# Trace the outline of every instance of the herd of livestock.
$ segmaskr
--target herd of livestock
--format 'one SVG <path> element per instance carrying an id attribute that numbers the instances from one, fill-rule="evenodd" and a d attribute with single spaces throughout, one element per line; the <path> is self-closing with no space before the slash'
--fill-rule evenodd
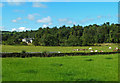
<path id="1" fill-rule="evenodd" d="M 103 52 L 103 50 L 98 50 L 100 51 L 96 50 L 92 50 L 92 47 L 88 48 L 90 49 L 74 49 L 71 51 L 83 51 L 90 50 L 90 52 Z M 113 48 L 113 51 L 120 51 L 120 48 L 119 50 L 117 46 L 114 50 Z M 108 49 L 112 49 L 110 46 Z"/>

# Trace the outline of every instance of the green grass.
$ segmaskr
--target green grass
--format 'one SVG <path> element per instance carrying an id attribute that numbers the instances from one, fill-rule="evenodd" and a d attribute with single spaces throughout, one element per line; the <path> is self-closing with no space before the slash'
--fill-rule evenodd
<path id="1" fill-rule="evenodd" d="M 39 57 L 25 58 L 3 58 L 2 61 L 2 69 L 3 81 L 117 81 L 118 79 L 118 54 L 113 54 L 109 55 L 104 55 L 86 56 L 73 56 L 55 57 L 47 57 L 43 58 Z"/>
<path id="2" fill-rule="evenodd" d="M 104 52 L 108 52 L 112 51 L 117 47 L 119 46 L 116 44 L 111 44 L 113 45 L 103 46 L 71 46 L 67 47 L 57 46 L 16 46 L 6 45 L 2 45 L 2 52 L 22 52 L 22 50 L 25 50 L 27 52 L 40 52 L 47 51 L 52 52 L 59 51 L 63 53 L 78 52 L 78 51 L 73 51 L 71 50 L 74 49 L 89 49 L 87 48 L 92 47 L 94 51 L 95 50 L 99 50 L 97 51 L 103 50 Z M 112 47 L 112 49 L 107 49 L 110 47 Z M 86 51 L 85 52 L 90 52 L 90 50 Z M 79 51 L 80 52 L 84 52 L 85 51 Z"/>

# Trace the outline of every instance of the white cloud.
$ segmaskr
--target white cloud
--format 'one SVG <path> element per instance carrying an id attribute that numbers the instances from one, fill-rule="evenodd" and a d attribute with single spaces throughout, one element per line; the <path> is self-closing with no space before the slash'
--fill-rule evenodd
<path id="1" fill-rule="evenodd" d="M 19 17 L 18 16 L 17 20 L 21 20 L 23 18 Z"/>
<path id="2" fill-rule="evenodd" d="M 43 24 L 43 26 L 41 27 L 45 28 L 53 24 L 51 23 L 46 23 L 48 24 Z"/>
<path id="3" fill-rule="evenodd" d="M 113 17 L 111 15 L 107 15 L 105 16 L 97 16 L 96 20 L 97 19 L 102 19 L 107 18 L 108 19 Z"/>
<path id="4" fill-rule="evenodd" d="M 73 22 L 71 21 L 66 22 L 69 24 L 73 24 Z"/>
<path id="5" fill-rule="evenodd" d="M 2 16 L 0 14 L 0 24 L 2 21 Z"/>
<path id="6" fill-rule="evenodd" d="M 53 0 L 51 0 L 27 0 L 30 2 L 49 2 Z"/>
<path id="7" fill-rule="evenodd" d="M 48 25 L 52 25 L 52 21 L 51 23 L 48 23 Z"/>
<path id="8" fill-rule="evenodd" d="M 14 20 L 11 21 L 15 23 L 18 21 L 14 19 Z"/>
<path id="9" fill-rule="evenodd" d="M 105 19 L 109 19 L 114 18 L 110 15 L 105 15 L 107 16 L 100 15 L 98 16 L 97 16 L 94 18 L 88 18 L 88 17 L 80 20 L 80 23 L 83 24 L 89 23 L 94 21 L 94 22 L 98 20 Z"/>
<path id="10" fill-rule="evenodd" d="M 39 15 L 38 13 L 33 13 L 35 14 L 28 14 L 27 18 L 26 16 L 25 18 L 30 20 L 34 20 L 36 16 L 40 16 Z M 20 17 L 17 18 L 12 20 L 12 22 L 17 23 L 27 23 L 25 21 L 23 22 L 18 21 L 23 19 Z"/>
<path id="11" fill-rule="evenodd" d="M 30 20 L 34 20 L 36 16 L 41 16 L 37 13 L 33 13 L 35 14 L 28 14 L 27 18 Z"/>
<path id="12" fill-rule="evenodd" d="M 87 18 L 80 20 L 80 24 L 81 22 L 82 24 L 90 22 L 96 20 L 93 18 Z"/>
<path id="13" fill-rule="evenodd" d="M 3 0 L 6 2 L 22 2 L 26 0 L 24 0 Z"/>
<path id="14" fill-rule="evenodd" d="M 7 1 L 9 5 L 14 6 L 19 6 L 25 3 L 25 0 L 4 0 L 6 3 Z"/>
<path id="15" fill-rule="evenodd" d="M 2 0 L 2 2 L 51 2 L 52 0 Z M 53 1 L 53 2 L 54 2 L 55 1 Z"/>
<path id="16" fill-rule="evenodd" d="M 19 27 L 18 30 L 21 31 L 29 30 L 29 28 L 23 27 Z"/>
<path id="17" fill-rule="evenodd" d="M 29 14 L 28 17 L 29 20 L 34 20 L 35 17 L 33 16 L 35 15 Z"/>
<path id="18" fill-rule="evenodd" d="M 3 7 L 5 5 L 2 3 L 0 3 L 0 7 Z"/>
<path id="19" fill-rule="evenodd" d="M 57 20 L 61 23 L 70 24 L 76 24 L 74 22 L 66 18 L 62 18 L 64 19 L 59 19 Z"/>
<path id="20" fill-rule="evenodd" d="M 17 21 L 23 19 L 20 17 L 17 18 L 12 20 L 12 22 L 17 23 L 15 22 L 19 22 Z"/>
<path id="21" fill-rule="evenodd" d="M 23 13 L 25 11 L 23 10 L 12 10 L 15 12 Z"/>
<path id="22" fill-rule="evenodd" d="M 58 19 L 59 22 L 66 22 L 68 20 L 65 18 L 63 19 Z"/>
<path id="23" fill-rule="evenodd" d="M 116 17 L 120 18 L 120 14 L 117 14 Z"/>
<path id="24" fill-rule="evenodd" d="M 119 0 L 2 0 L 2 2 L 9 2 L 7 1 L 12 2 L 10 1 L 19 2 L 119 2 Z"/>
<path id="25" fill-rule="evenodd" d="M 49 26 L 48 25 L 45 24 L 41 27 L 45 28 Z"/>
<path id="26" fill-rule="evenodd" d="M 4 26 L 0 26 L 0 29 L 4 28 L 2 27 Z"/>
<path id="27" fill-rule="evenodd" d="M 22 31 L 31 30 L 28 28 L 24 27 L 20 27 L 18 28 L 14 28 L 10 31 Z"/>
<path id="28" fill-rule="evenodd" d="M 0 26 L 0 30 L 3 30 L 4 28 L 4 26 Z"/>
<path id="29" fill-rule="evenodd" d="M 98 19 L 101 19 L 103 17 L 101 16 L 97 16 Z"/>
<path id="30" fill-rule="evenodd" d="M 52 20 L 50 16 L 37 20 L 38 23 L 50 23 L 51 25 L 52 21 Z"/>
<path id="31" fill-rule="evenodd" d="M 37 7 L 46 8 L 47 6 L 43 4 L 36 2 L 34 2 L 32 6 L 33 7 Z"/>
<path id="32" fill-rule="evenodd" d="M 12 31 L 16 31 L 18 29 L 14 28 L 13 27 Z"/>
<path id="33" fill-rule="evenodd" d="M 14 6 L 19 6 L 24 4 L 24 2 L 8 2 L 9 5 Z"/>

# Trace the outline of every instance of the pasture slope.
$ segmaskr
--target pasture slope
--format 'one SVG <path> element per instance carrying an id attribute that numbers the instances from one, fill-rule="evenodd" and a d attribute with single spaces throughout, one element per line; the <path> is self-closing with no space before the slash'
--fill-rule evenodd
<path id="1" fill-rule="evenodd" d="M 107 44 L 103 44 L 100 46 L 70 46 L 66 47 L 62 46 L 18 46 L 6 45 L 2 45 L 2 52 L 22 52 L 22 50 L 25 50 L 27 52 L 42 52 L 46 51 L 51 52 L 56 52 L 60 51 L 62 53 L 79 52 L 90 52 L 90 50 L 84 51 L 71 51 L 74 49 L 89 49 L 89 47 L 92 47 L 92 50 L 98 50 L 99 53 L 102 49 L 104 52 L 113 52 L 113 51 L 117 46 L 118 48 L 118 44 L 111 44 L 105 45 Z M 108 48 L 111 47 L 111 49 Z"/>
<path id="2" fill-rule="evenodd" d="M 3 58 L 2 61 L 2 80 L 5 81 L 118 81 L 118 54 L 111 54 L 109 55 L 104 55 L 86 56 L 73 56 L 55 57 L 47 57 L 43 58 L 39 57 L 25 58 Z"/>

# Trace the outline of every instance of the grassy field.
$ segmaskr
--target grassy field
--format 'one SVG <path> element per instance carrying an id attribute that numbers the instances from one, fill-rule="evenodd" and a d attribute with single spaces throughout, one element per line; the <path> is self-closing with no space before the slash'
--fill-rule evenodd
<path id="1" fill-rule="evenodd" d="M 3 81 L 117 81 L 118 79 L 118 54 L 113 54 L 109 55 L 104 55 L 86 56 L 73 56 L 55 57 L 49 57 L 43 58 L 39 57 L 25 58 L 3 58 L 2 61 L 2 74 Z M 17 48 L 16 51 L 18 51 Z M 29 48 L 28 50 L 30 51 Z M 10 51 L 12 51 L 11 49 Z M 33 51 L 35 51 L 34 49 Z"/>
<path id="2" fill-rule="evenodd" d="M 22 52 L 20 51 L 25 50 L 27 52 L 41 52 L 45 51 L 54 52 L 59 51 L 63 53 L 75 52 L 79 52 L 77 51 L 72 51 L 72 49 L 89 49 L 87 48 L 92 47 L 92 50 L 99 50 L 97 51 L 103 50 L 104 52 L 108 52 L 112 51 L 117 47 L 119 46 L 117 44 L 113 44 L 111 45 L 105 46 L 107 45 L 99 46 L 70 46 L 72 47 L 68 46 L 70 47 L 55 46 L 16 46 L 6 45 L 2 45 L 2 52 Z M 110 47 L 112 47 L 112 49 L 107 49 Z M 90 52 L 90 50 L 86 51 L 85 52 Z M 78 51 L 80 52 L 84 52 L 85 51 Z"/>

